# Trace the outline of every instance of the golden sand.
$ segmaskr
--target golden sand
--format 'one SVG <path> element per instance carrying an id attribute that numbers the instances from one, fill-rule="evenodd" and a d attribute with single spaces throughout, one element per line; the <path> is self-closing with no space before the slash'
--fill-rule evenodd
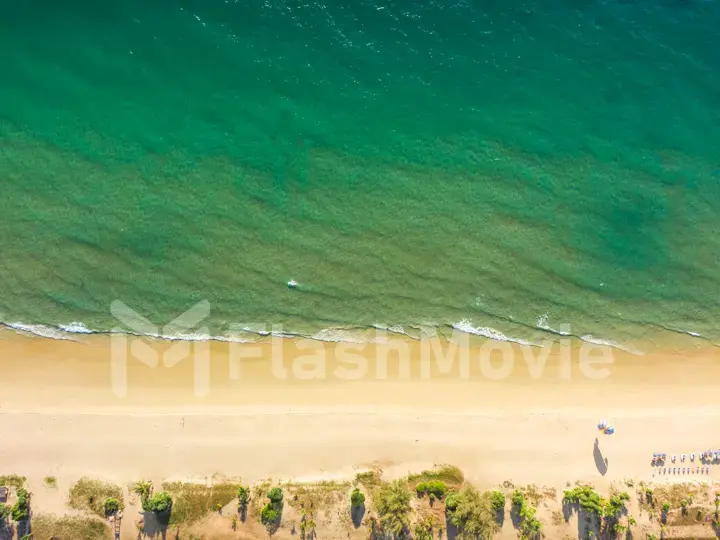
<path id="1" fill-rule="evenodd" d="M 612 363 L 593 366 L 608 371 L 607 377 L 591 380 L 580 371 L 577 346 L 572 351 L 552 350 L 545 365 L 527 363 L 520 346 L 512 346 L 516 359 L 508 376 L 494 381 L 479 367 L 479 349 L 470 350 L 468 376 L 464 379 L 458 362 L 443 366 L 433 358 L 423 373 L 421 344 L 409 342 L 410 370 L 404 370 L 395 352 L 389 355 L 386 371 L 382 346 L 369 346 L 360 352 L 368 362 L 364 377 L 348 380 L 349 364 L 336 344 L 308 344 L 286 339 L 260 345 L 210 344 L 208 385 L 198 388 L 196 366 L 190 356 L 169 367 L 162 365 L 174 343 L 142 340 L 145 346 L 133 350 L 142 357 L 155 350 L 158 366 L 153 368 L 128 354 L 126 383 L 119 391 L 111 369 L 111 338 L 90 335 L 81 342 L 49 340 L 4 332 L 0 341 L 0 427 L 5 435 L 0 443 L 0 458 L 17 473 L 29 476 L 95 473 L 125 481 L 139 475 L 160 478 L 173 475 L 222 473 L 247 477 L 300 476 L 378 462 L 388 464 L 447 462 L 459 465 L 483 485 L 510 479 L 559 485 L 570 479 L 650 478 L 649 458 L 654 451 L 697 451 L 720 443 L 712 433 L 720 423 L 716 389 L 720 369 L 714 349 L 637 356 L 613 349 Z M 610 466 L 603 476 L 592 455 L 598 419 L 605 418 L 616 426 L 616 435 L 599 437 Z M 502 359 L 491 356 L 497 367 Z M 448 354 L 447 342 L 440 351 Z"/>

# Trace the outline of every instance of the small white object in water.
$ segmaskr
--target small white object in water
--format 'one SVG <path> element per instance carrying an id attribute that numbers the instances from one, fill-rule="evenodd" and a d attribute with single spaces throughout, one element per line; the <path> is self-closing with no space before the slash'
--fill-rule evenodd
<path id="1" fill-rule="evenodd" d="M 287 282 L 287 286 L 290 288 L 296 288 L 298 287 L 298 283 L 294 280 L 291 279 L 291 280 Z"/>

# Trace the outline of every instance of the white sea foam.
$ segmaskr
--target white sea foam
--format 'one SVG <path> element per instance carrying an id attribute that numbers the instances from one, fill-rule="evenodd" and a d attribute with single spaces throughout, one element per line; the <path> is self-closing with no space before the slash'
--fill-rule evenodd
<path id="1" fill-rule="evenodd" d="M 549 317 L 547 313 L 546 313 L 539 317 L 536 324 L 537 328 L 539 328 L 548 332 L 564 336 L 570 336 L 572 333 L 560 330 L 557 330 L 549 326 Z"/>
<path id="2" fill-rule="evenodd" d="M 390 332 L 400 334 L 407 335 L 403 327 L 399 325 L 387 326 L 379 324 L 373 324 L 373 327 L 376 329 Z"/>
<path id="3" fill-rule="evenodd" d="M 518 338 L 510 337 L 497 330 L 487 327 L 474 327 L 469 320 L 465 319 L 452 325 L 453 328 L 467 333 L 481 336 L 498 341 L 512 342 L 527 346 L 540 346 L 540 345 Z"/>
<path id="4" fill-rule="evenodd" d="M 241 343 L 252 343 L 258 340 L 254 338 L 273 337 L 287 339 L 303 338 L 327 342 L 342 342 L 362 344 L 367 343 L 375 343 L 383 341 L 371 332 L 339 328 L 328 328 L 312 334 L 307 334 L 282 331 L 271 331 L 246 327 L 241 330 L 243 335 L 232 335 L 214 336 L 204 333 L 193 333 L 172 335 L 127 333 L 131 335 L 171 341 L 211 341 Z M 51 339 L 78 341 L 76 335 L 99 334 L 110 334 L 111 332 L 94 330 L 79 322 L 73 322 L 56 327 L 50 326 L 17 322 L 9 323 L 0 324 L 17 331 Z M 464 319 L 452 325 L 452 328 L 469 334 L 480 336 L 497 341 L 512 342 L 527 346 L 542 346 L 527 340 L 506 335 L 499 331 L 489 327 L 475 327 L 468 319 Z M 584 334 L 580 339 L 592 344 L 609 346 L 637 355 L 643 355 L 643 352 L 615 342 Z M 414 339 L 419 339 L 407 333 L 402 326 L 384 326 L 377 324 L 373 328 L 402 335 Z M 537 327 L 562 335 L 570 335 L 547 327 L 547 317 L 543 316 L 538 320 Z M 688 331 L 689 335 L 700 337 L 700 334 Z"/>
<path id="5" fill-rule="evenodd" d="M 357 332 L 353 333 L 352 331 L 340 329 L 328 328 L 329 329 L 324 329 L 312 335 L 310 339 L 327 342 L 338 342 L 362 344 L 370 342 L 371 340 L 364 339 L 357 334 Z"/>
<path id="6" fill-rule="evenodd" d="M 632 348 L 628 346 L 621 345 L 617 343 L 612 341 L 594 337 L 591 335 L 585 335 L 580 337 L 581 340 L 589 343 L 599 345 L 606 346 L 618 349 L 636 355 L 643 355 L 646 353 Z"/>
<path id="7" fill-rule="evenodd" d="M 31 334 L 42 337 L 59 340 L 65 340 L 76 341 L 69 333 L 57 328 L 48 326 L 32 324 L 28 324 L 16 322 L 17 323 L 2 323 L 8 327 L 21 332 Z"/>
<path id="8" fill-rule="evenodd" d="M 59 328 L 65 332 L 71 333 L 90 334 L 94 332 L 86 327 L 83 323 L 79 322 L 72 322 L 67 325 L 59 325 Z"/>
<path id="9" fill-rule="evenodd" d="M 374 324 L 373 328 L 380 331 L 387 332 L 404 336 L 414 340 L 418 340 L 418 337 L 407 332 L 403 326 L 399 325 L 394 325 L 388 326 L 380 324 Z M 373 341 L 383 341 L 379 338 L 377 338 Z M 411 327 L 419 331 L 422 330 L 419 328 Z"/>
<path id="10" fill-rule="evenodd" d="M 701 337 L 703 336 L 699 333 L 691 331 L 686 331 L 687 334 L 692 336 L 695 337 Z"/>

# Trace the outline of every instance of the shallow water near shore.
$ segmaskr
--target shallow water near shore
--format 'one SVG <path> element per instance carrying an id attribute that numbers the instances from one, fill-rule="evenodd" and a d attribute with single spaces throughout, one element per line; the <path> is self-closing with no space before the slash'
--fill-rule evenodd
<path id="1" fill-rule="evenodd" d="M 428 3 L 372 1 L 329 5 L 283 1 L 249 4 L 216 1 L 126 2 L 109 10 L 84 1 L 49 5 L 30 2 L 0 7 L 0 47 L 6 51 L 0 93 L 0 236 L 0 319 L 19 328 L 59 337 L 72 332 L 123 330 L 138 332 L 112 315 L 110 304 L 117 299 L 147 319 L 156 335 L 169 334 L 167 324 L 203 300 L 209 303 L 208 315 L 175 334 L 251 339 L 279 324 L 277 332 L 333 340 L 351 340 L 376 325 L 415 337 L 428 326 L 450 336 L 453 329 L 496 339 L 531 343 L 565 334 L 622 345 L 691 332 L 715 343 L 720 337 L 720 236 L 716 227 L 720 198 L 720 49 L 716 31 L 720 16 L 719 2 L 532 2 L 507 8 L 474 2 Z M 286 288 L 290 278 L 301 283 L 297 291 Z"/>

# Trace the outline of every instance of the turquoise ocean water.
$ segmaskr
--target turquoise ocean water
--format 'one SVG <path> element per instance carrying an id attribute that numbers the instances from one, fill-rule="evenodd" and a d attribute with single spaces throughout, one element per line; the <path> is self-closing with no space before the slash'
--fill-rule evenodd
<path id="1" fill-rule="evenodd" d="M 277 0 L 130 0 L 109 3 L 0 0 L 0 320 L 20 328 L 107 331 L 119 325 L 109 308 L 118 299 L 160 327 L 201 300 L 210 302 L 209 334 L 231 335 L 231 323 L 258 329 L 263 322 L 281 324 L 285 331 L 333 339 L 377 325 L 413 334 L 422 324 L 509 339 L 535 341 L 554 329 L 622 344 L 691 332 L 716 342 L 720 336 L 720 2 L 697 0 L 539 0 L 532 2 L 365 0 L 334 2 Z M 290 278 L 301 283 L 297 291 L 286 288 Z"/>

